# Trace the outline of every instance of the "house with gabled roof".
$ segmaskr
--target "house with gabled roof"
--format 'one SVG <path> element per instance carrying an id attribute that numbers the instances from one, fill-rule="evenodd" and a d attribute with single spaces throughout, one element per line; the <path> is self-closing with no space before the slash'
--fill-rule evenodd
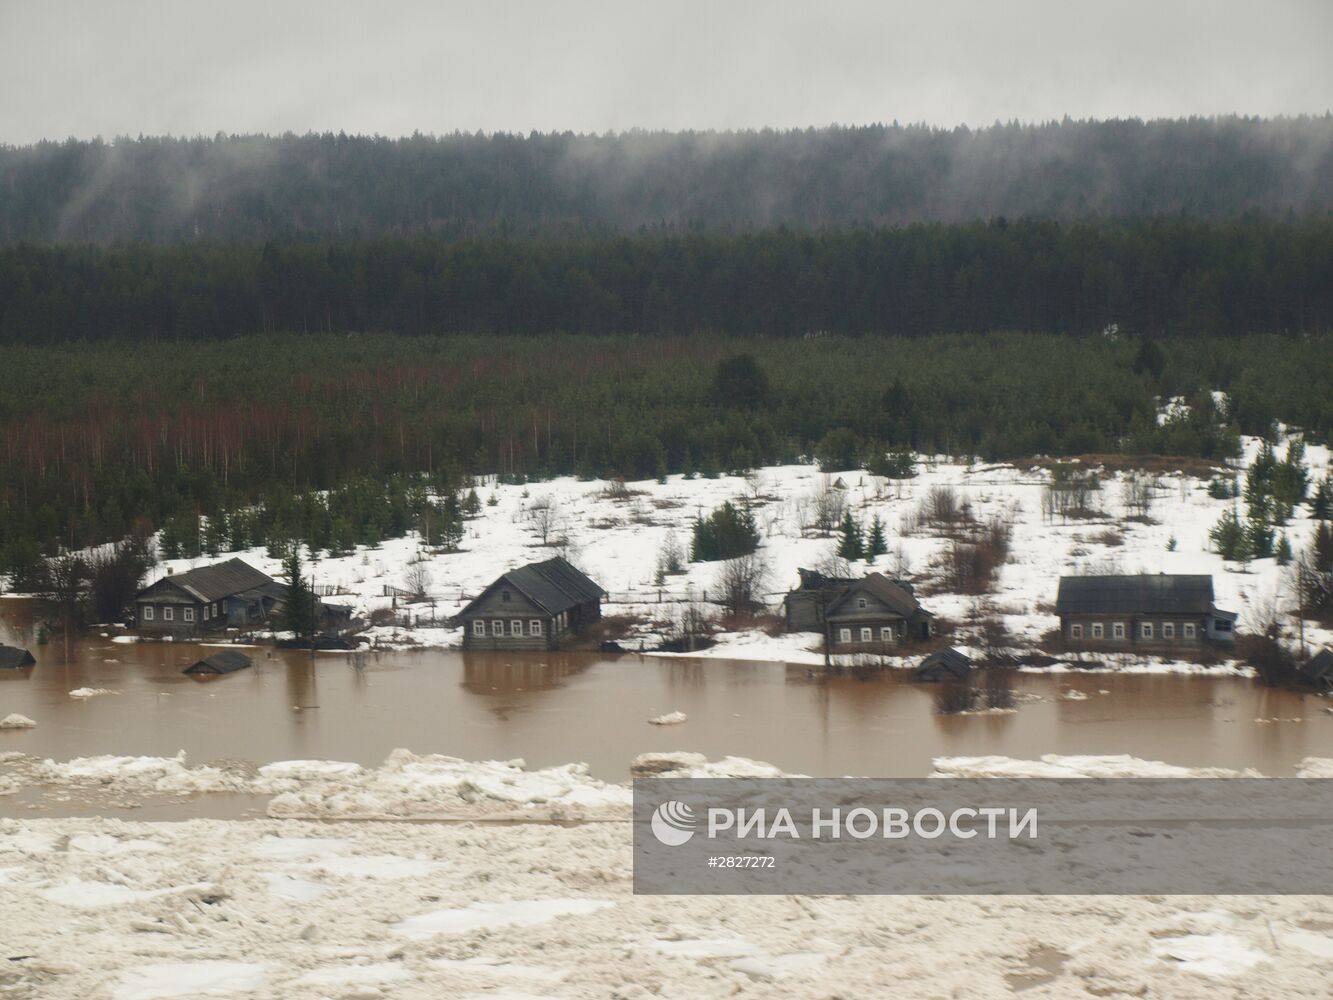
<path id="1" fill-rule="evenodd" d="M 601 603 L 606 591 L 561 556 L 544 561 L 522 566 L 504 573 L 463 609 L 456 618 L 464 628 L 463 645 L 465 649 L 518 650 L 555 650 L 575 637 L 589 625 L 601 619 Z"/>
<path id="2" fill-rule="evenodd" d="M 140 632 L 186 637 L 262 624 L 284 609 L 289 588 L 237 557 L 223 562 L 164 576 L 138 593 L 134 599 L 134 625 Z"/>
<path id="3" fill-rule="evenodd" d="M 1103 649 L 1197 647 L 1208 643 L 1233 644 L 1238 614 L 1218 609 L 1214 603 L 1213 579 L 1208 575 L 1139 574 L 1129 575 L 1067 576 L 1060 578 L 1056 606 L 1063 638 L 1070 647 Z"/>
<path id="4" fill-rule="evenodd" d="M 887 647 L 928 638 L 933 632 L 933 615 L 921 606 L 908 582 L 891 579 L 879 573 L 871 573 L 862 578 L 833 577 L 802 569 L 800 573 L 801 586 L 787 594 L 784 601 L 788 631 L 824 631 L 830 652 L 882 651 Z"/>

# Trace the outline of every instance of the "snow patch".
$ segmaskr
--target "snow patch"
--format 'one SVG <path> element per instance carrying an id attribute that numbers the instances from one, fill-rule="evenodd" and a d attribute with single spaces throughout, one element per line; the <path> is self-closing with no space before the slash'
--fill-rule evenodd
<path id="1" fill-rule="evenodd" d="M 18 713 L 11 713 L 0 720 L 0 730 L 7 730 L 28 729 L 35 728 L 37 724 L 34 720 Z"/>
<path id="2" fill-rule="evenodd" d="M 111 991 L 115 1000 L 157 1000 L 163 998 L 204 994 L 221 994 L 253 991 L 264 985 L 268 968 L 266 964 L 218 960 L 170 963 L 147 966 L 125 972 Z"/>
<path id="3" fill-rule="evenodd" d="M 558 898 L 535 900 L 521 900 L 498 902 L 475 902 L 466 907 L 437 910 L 411 917 L 390 925 L 391 929 L 409 938 L 419 940 L 439 934 L 460 934 L 511 926 L 525 927 L 548 922 L 563 916 L 589 914 L 615 905 L 613 901 L 594 899 Z"/>
<path id="4" fill-rule="evenodd" d="M 687 721 L 687 716 L 684 712 L 678 711 L 674 711 L 648 720 L 653 725 L 664 726 L 682 724 Z"/>

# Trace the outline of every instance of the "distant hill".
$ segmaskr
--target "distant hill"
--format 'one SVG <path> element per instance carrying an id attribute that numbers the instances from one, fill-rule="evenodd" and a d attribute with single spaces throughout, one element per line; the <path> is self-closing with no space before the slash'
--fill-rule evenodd
<path id="1" fill-rule="evenodd" d="M 341 239 L 430 234 L 446 239 L 634 233 L 642 229 L 746 231 L 783 225 L 800 229 L 889 226 L 1027 216 L 1059 220 L 1179 215 L 1213 221 L 1253 214 L 1309 216 L 1333 212 L 1333 116 L 1267 120 L 1249 118 L 1002 124 L 979 130 L 897 126 L 745 132 L 413 136 L 401 139 L 326 134 L 44 142 L 33 146 L 0 148 L 0 243 L 255 241 L 293 239 Z"/>

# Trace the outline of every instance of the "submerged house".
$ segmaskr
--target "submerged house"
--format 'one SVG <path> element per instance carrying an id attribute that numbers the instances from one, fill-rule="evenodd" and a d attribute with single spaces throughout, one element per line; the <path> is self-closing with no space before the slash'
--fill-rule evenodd
<path id="1" fill-rule="evenodd" d="M 950 646 L 936 651 L 924 658 L 913 673 L 913 680 L 927 682 L 950 681 L 966 681 L 972 670 L 970 659 L 958 650 Z"/>
<path id="2" fill-rule="evenodd" d="M 134 599 L 134 627 L 143 632 L 186 637 L 235 628 L 260 625 L 284 610 L 289 587 L 239 559 L 233 558 L 220 563 L 165 576 L 138 593 Z"/>
<path id="3" fill-rule="evenodd" d="M 456 619 L 464 628 L 463 645 L 465 649 L 512 650 L 542 650 L 558 648 L 590 624 L 601 620 L 601 603 L 606 591 L 562 557 L 511 569 L 497 579 L 463 609 Z"/>
<path id="4" fill-rule="evenodd" d="M 221 675 L 238 671 L 250 667 L 253 663 L 249 656 L 234 650 L 221 650 L 197 661 L 184 669 L 183 674 L 195 676 Z"/>
<path id="5" fill-rule="evenodd" d="M 1238 614 L 1221 610 L 1214 605 L 1213 582 L 1210 575 L 1143 574 L 1104 576 L 1066 576 L 1060 578 L 1056 607 L 1063 638 L 1070 647 L 1100 649 L 1198 647 L 1209 643 L 1230 644 L 1235 642 L 1234 627 Z"/>
<path id="6" fill-rule="evenodd" d="M 860 579 L 825 576 L 814 571 L 801 569 L 801 586 L 787 594 L 784 602 L 787 631 L 824 631 L 830 652 L 880 651 L 885 647 L 928 638 L 933 633 L 933 615 L 919 604 L 910 584 L 874 572 Z"/>
<path id="7" fill-rule="evenodd" d="M 1333 650 L 1325 648 L 1301 665 L 1299 669 L 1302 678 L 1312 686 L 1324 691 L 1333 690 Z"/>
<path id="8" fill-rule="evenodd" d="M 0 669 L 18 669 L 35 665 L 35 659 L 29 650 L 0 644 Z"/>

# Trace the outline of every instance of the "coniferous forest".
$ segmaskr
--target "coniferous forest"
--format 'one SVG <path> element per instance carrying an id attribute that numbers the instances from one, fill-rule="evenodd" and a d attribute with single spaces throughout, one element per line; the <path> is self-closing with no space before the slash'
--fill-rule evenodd
<path id="1" fill-rule="evenodd" d="M 0 404 L 0 567 L 18 588 L 46 554 L 160 529 L 169 552 L 217 552 L 297 538 L 334 552 L 417 528 L 442 545 L 456 544 L 473 474 L 513 477 L 706 475 L 794 459 L 877 468 L 904 449 L 996 460 L 1101 452 L 1223 459 L 1234 454 L 1239 433 L 1264 433 L 1279 419 L 1325 441 L 1333 431 L 1333 127 L 1327 118 L 1266 121 L 1239 119 L 1004 126 L 978 131 L 894 127 L 703 135 L 420 137 L 395 141 L 339 136 L 61 143 L 0 150 L 0 357 L 9 380 Z M 1161 424 L 1159 401 L 1177 395 L 1191 406 Z"/>

